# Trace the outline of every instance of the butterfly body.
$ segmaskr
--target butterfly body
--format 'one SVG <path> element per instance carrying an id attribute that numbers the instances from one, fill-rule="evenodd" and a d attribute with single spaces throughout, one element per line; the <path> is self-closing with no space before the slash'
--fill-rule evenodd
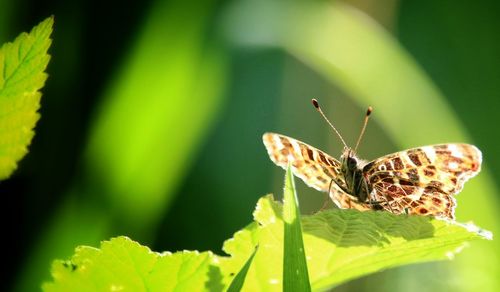
<path id="1" fill-rule="evenodd" d="M 332 178 L 332 183 L 334 183 L 341 189 L 345 192 L 357 198 L 358 201 L 363 202 L 367 200 L 369 193 L 369 189 L 366 183 L 365 179 L 363 175 L 363 166 L 367 163 L 360 159 L 354 154 L 353 150 L 349 148 L 345 148 L 343 153 L 340 159 L 340 176 Z"/>
<path id="2" fill-rule="evenodd" d="M 339 161 L 333 158 L 324 152 L 298 140 L 274 133 L 265 133 L 262 138 L 271 159 L 275 164 L 283 168 L 290 164 L 294 174 L 300 178 L 308 185 L 318 190 L 329 193 L 330 197 L 339 208 L 354 208 L 362 211 L 382 209 L 397 214 L 402 214 L 406 213 L 432 216 L 453 219 L 456 202 L 453 196 L 461 191 L 465 182 L 480 171 L 482 156 L 480 151 L 473 145 L 454 143 L 419 147 L 387 155 L 369 162 L 359 159 L 352 149 L 346 147 Z"/>

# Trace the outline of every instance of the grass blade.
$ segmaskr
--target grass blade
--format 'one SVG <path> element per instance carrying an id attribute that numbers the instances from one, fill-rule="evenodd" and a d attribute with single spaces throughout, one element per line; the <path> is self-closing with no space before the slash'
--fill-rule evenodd
<path id="1" fill-rule="evenodd" d="M 229 287 L 227 291 L 228 292 L 235 292 L 240 291 L 243 286 L 247 273 L 255 255 L 258 249 L 257 245 L 254 251 L 249 258 L 245 264 L 234 278 Z"/>
<path id="2" fill-rule="evenodd" d="M 285 177 L 283 216 L 284 222 L 284 247 L 283 270 L 283 291 L 311 291 L 305 254 L 300 219 L 300 213 L 293 175 L 289 165 Z"/>

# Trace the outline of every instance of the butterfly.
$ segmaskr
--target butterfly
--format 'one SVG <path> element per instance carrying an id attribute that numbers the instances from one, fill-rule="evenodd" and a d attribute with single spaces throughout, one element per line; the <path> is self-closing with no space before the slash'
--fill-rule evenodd
<path id="1" fill-rule="evenodd" d="M 472 145 L 460 143 L 452 143 L 418 147 L 387 155 L 369 162 L 358 158 L 356 151 L 366 127 L 371 110 L 371 106 L 367 111 L 364 124 L 354 150 L 346 146 L 344 140 L 322 112 L 317 101 L 313 99 L 313 104 L 339 136 L 345 147 L 339 161 L 324 152 L 298 140 L 280 134 L 268 133 L 263 134 L 263 141 L 271 160 L 277 165 L 285 169 L 290 164 L 292 172 L 309 186 L 328 193 L 333 202 L 340 208 L 352 208 L 363 211 L 370 210 L 383 210 L 398 214 L 410 214 L 425 215 L 453 220 L 456 203 L 454 196 L 461 191 L 465 182 L 476 175 L 481 170 L 482 155 L 479 149 Z"/>

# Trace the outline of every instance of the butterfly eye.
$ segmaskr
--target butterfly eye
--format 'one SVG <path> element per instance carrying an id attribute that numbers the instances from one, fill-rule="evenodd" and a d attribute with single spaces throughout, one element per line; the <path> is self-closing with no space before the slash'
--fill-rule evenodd
<path id="1" fill-rule="evenodd" d="M 355 168 L 357 166 L 357 162 L 356 159 L 355 159 L 351 157 L 349 157 L 347 161 L 348 167 L 351 169 Z"/>

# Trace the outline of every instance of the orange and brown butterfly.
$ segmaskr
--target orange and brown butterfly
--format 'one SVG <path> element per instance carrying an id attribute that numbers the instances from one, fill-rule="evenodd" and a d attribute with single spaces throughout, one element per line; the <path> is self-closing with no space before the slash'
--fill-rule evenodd
<path id="1" fill-rule="evenodd" d="M 440 218 L 454 219 L 455 200 L 454 195 L 461 191 L 465 182 L 480 172 L 482 155 L 479 149 L 473 145 L 458 143 L 452 143 L 419 147 L 387 155 L 369 162 L 359 159 L 356 155 L 356 150 L 360 142 L 372 110 L 368 109 L 362 129 L 354 150 L 348 147 L 340 135 L 323 113 L 317 101 L 313 99 L 313 104 L 339 136 L 345 147 L 339 161 L 322 151 L 300 141 L 276 133 L 265 133 L 262 139 L 272 161 L 285 170 L 289 163 L 293 173 L 308 185 L 320 191 L 327 192 L 335 204 L 341 208 L 354 208 L 362 211 L 371 210 L 384 210 L 397 214 L 409 214 L 428 215 Z"/>

